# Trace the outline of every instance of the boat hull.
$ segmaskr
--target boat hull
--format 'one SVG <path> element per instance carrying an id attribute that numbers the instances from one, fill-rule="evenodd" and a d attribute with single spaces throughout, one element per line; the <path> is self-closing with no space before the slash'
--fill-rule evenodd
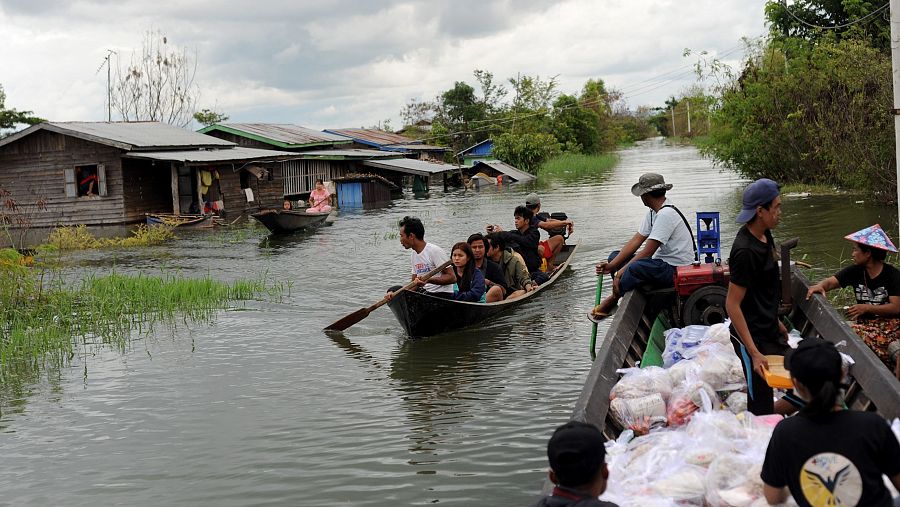
<path id="1" fill-rule="evenodd" d="M 150 226 L 167 225 L 172 227 L 187 228 L 193 228 L 212 227 L 214 224 L 213 220 L 214 215 L 178 215 L 154 214 L 146 213 L 146 223 Z"/>
<path id="2" fill-rule="evenodd" d="M 403 291 L 389 302 L 388 306 L 409 336 L 414 337 L 427 337 L 477 324 L 491 317 L 512 309 L 530 300 L 549 287 L 566 271 L 578 245 L 568 245 L 554 258 L 557 268 L 548 281 L 542 284 L 535 290 L 515 299 L 491 303 L 475 303 L 450 300 L 419 292 Z"/>
<path id="3" fill-rule="evenodd" d="M 250 215 L 255 219 L 261 223 L 274 234 L 285 234 L 297 231 L 303 229 L 320 225 L 328 218 L 330 212 L 318 213 L 307 213 L 302 211 L 290 210 L 266 210 Z"/>
<path id="4" fill-rule="evenodd" d="M 817 336 L 832 343 L 847 342 L 841 349 L 857 361 L 851 368 L 852 383 L 846 391 L 845 402 L 853 410 L 877 411 L 888 419 L 900 417 L 900 383 L 846 323 L 844 318 L 822 297 L 806 298 L 809 282 L 795 267 L 791 274 L 791 289 L 794 305 L 788 317 L 795 328 L 805 337 Z M 609 393 L 619 378 L 616 370 L 638 365 L 650 339 L 656 316 L 662 306 L 640 291 L 632 291 L 624 297 L 599 349 L 574 410 L 573 420 L 592 423 L 602 429 L 607 438 L 615 439 L 623 429 L 609 416 Z"/>

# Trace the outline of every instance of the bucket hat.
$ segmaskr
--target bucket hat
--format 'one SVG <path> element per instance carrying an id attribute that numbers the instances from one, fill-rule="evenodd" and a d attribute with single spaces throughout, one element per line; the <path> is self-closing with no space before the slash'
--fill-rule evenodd
<path id="1" fill-rule="evenodd" d="M 898 252 L 897 248 L 879 224 L 874 225 L 848 235 L 843 238 L 851 241 L 891 252 Z"/>
<path id="2" fill-rule="evenodd" d="M 670 190 L 674 185 L 665 183 L 664 177 L 662 175 L 654 173 L 645 173 L 640 176 L 638 183 L 634 184 L 631 189 L 632 194 L 639 197 L 647 193 L 658 190 Z"/>

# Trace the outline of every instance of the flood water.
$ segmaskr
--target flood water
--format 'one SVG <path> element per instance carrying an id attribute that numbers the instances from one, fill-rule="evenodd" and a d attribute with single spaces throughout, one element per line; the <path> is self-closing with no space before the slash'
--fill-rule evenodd
<path id="1" fill-rule="evenodd" d="M 408 340 L 387 308 L 380 309 L 336 339 L 320 330 L 342 316 L 378 300 L 388 286 L 408 280 L 409 254 L 398 244 L 396 222 L 404 215 L 418 215 L 426 224 L 426 239 L 446 248 L 492 222 L 512 226 L 512 210 L 532 188 L 432 194 L 423 200 L 409 196 L 381 209 L 342 213 L 336 222 L 313 233 L 268 240 L 261 226 L 182 234 L 177 241 L 161 247 L 80 254 L 74 266 L 84 271 L 168 272 L 230 280 L 263 274 L 294 285 L 279 303 L 253 302 L 220 313 L 211 325 L 180 322 L 137 337 L 125 353 L 98 347 L 78 353 L 64 369 L 39 369 L 29 384 L 2 388 L 0 410 L 0 505 L 422 505 L 526 505 L 537 495 L 546 470 L 545 444 L 554 427 L 567 421 L 591 364 L 587 349 L 591 326 L 584 316 L 593 304 L 595 263 L 634 234 L 646 209 L 628 190 L 642 172 L 661 172 L 674 187 L 669 196 L 691 220 L 695 211 L 721 211 L 722 245 L 731 246 L 743 181 L 733 173 L 715 168 L 692 148 L 668 146 L 658 139 L 621 152 L 621 163 L 607 174 L 551 179 L 537 184 L 546 211 L 566 211 L 577 224 L 570 242 L 581 243 L 570 272 L 533 301 L 483 327 L 416 341 Z M 778 239 L 801 236 L 795 255 L 814 265 L 813 279 L 834 270 L 850 253 L 843 235 L 879 221 L 889 232 L 897 230 L 895 209 L 860 203 L 855 196 L 815 197 L 786 196 Z"/>

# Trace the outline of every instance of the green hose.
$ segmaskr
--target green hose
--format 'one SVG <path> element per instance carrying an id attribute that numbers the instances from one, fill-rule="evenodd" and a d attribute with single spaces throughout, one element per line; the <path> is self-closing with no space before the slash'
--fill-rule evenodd
<path id="1" fill-rule="evenodd" d="M 598 324 L 595 322 L 592 323 L 592 333 L 590 343 L 590 354 L 592 361 L 596 358 L 596 341 Z M 603 274 L 597 275 L 597 281 L 594 307 L 600 304 L 603 281 Z"/>

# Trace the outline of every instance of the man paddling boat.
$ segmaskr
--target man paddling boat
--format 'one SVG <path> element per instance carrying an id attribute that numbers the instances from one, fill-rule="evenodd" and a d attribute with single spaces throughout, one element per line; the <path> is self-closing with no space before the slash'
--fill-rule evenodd
<path id="1" fill-rule="evenodd" d="M 449 299 L 453 297 L 453 284 L 457 281 L 452 269 L 449 265 L 440 274 L 432 276 L 426 283 L 421 277 L 450 259 L 443 249 L 432 243 L 427 243 L 424 239 L 425 230 L 422 222 L 419 218 L 406 216 L 399 223 L 400 229 L 399 240 L 404 249 L 412 250 L 411 260 L 412 268 L 412 276 L 411 280 L 416 282 L 419 290 L 423 291 L 435 296 Z M 386 297 L 389 301 L 393 296 L 393 292 L 400 288 L 400 286 L 390 288 Z"/>

